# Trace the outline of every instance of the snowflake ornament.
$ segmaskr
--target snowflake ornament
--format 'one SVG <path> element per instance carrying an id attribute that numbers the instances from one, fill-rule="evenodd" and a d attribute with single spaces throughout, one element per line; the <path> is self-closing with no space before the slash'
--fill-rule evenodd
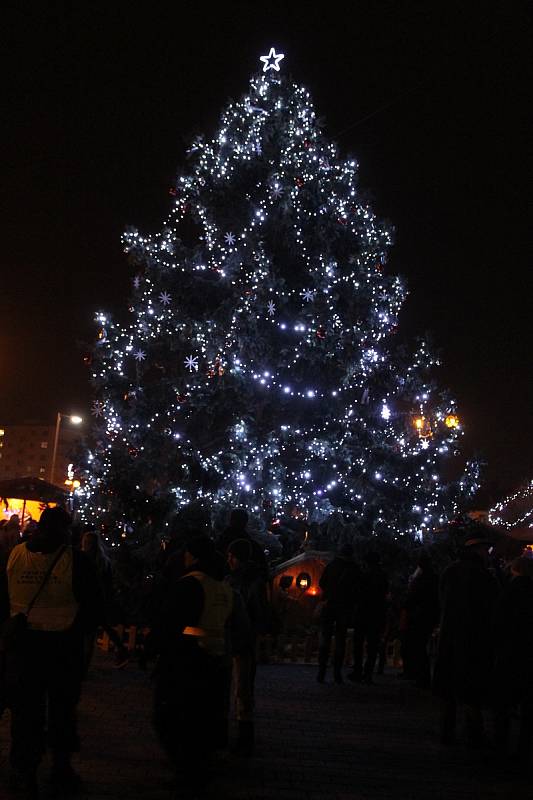
<path id="1" fill-rule="evenodd" d="M 274 315 L 275 311 L 275 304 L 273 301 L 269 301 L 268 305 L 267 306 L 268 312 L 270 315 Z"/>
<path id="2" fill-rule="evenodd" d="M 232 247 L 235 242 L 236 238 L 234 234 L 230 232 L 227 232 L 224 237 L 225 240 L 228 245 Z"/>
<path id="3" fill-rule="evenodd" d="M 136 276 L 133 281 L 134 288 L 137 290 L 140 286 L 140 277 L 138 276 Z"/>
<path id="4" fill-rule="evenodd" d="M 139 362 L 144 361 L 146 358 L 146 354 L 142 349 L 138 349 L 134 354 L 135 359 Z"/>
<path id="5" fill-rule="evenodd" d="M 263 68 L 263 72 L 267 72 L 271 69 L 279 72 L 280 70 L 279 62 L 285 57 L 284 54 L 276 54 L 275 48 L 273 46 L 269 52 L 268 56 L 261 56 L 260 59 L 264 64 Z"/>
<path id="6" fill-rule="evenodd" d="M 302 293 L 303 297 L 306 302 L 312 302 L 314 299 L 315 294 L 313 290 L 307 289 Z"/>
<path id="7" fill-rule="evenodd" d="M 171 296 L 166 292 L 163 292 L 159 295 L 159 299 L 164 306 L 165 306 L 169 305 L 171 300 Z"/>
<path id="8" fill-rule="evenodd" d="M 271 198 L 276 200 L 280 198 L 282 196 L 283 190 L 278 184 L 275 184 L 271 191 Z"/>
<path id="9" fill-rule="evenodd" d="M 96 418 L 103 417 L 105 405 L 103 402 L 95 400 L 92 405 L 91 412 Z"/>
<path id="10" fill-rule="evenodd" d="M 191 373 L 194 371 L 198 371 L 199 365 L 198 360 L 199 362 L 198 356 L 189 355 L 184 362 L 185 367 L 188 368 Z"/>

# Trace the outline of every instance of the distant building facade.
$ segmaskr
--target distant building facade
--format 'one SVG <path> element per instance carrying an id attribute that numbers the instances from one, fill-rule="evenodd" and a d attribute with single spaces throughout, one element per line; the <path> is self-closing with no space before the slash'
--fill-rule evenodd
<path id="1" fill-rule="evenodd" d="M 50 481 L 52 464 L 55 430 L 55 425 L 45 425 L 34 423 L 12 424 L 0 425 L 0 480 L 30 476 Z M 67 477 L 68 464 L 72 462 L 72 452 L 76 442 L 79 438 L 79 433 L 63 425 L 60 430 L 56 458 L 54 481 L 57 485 L 63 485 Z"/>

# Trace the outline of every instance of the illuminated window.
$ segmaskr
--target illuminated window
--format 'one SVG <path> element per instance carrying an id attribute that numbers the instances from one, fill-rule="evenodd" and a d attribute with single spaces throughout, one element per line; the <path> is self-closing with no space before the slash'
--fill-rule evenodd
<path id="1" fill-rule="evenodd" d="M 46 449 L 48 446 L 48 442 L 46 441 L 41 441 L 41 445 L 40 445 L 42 449 Z"/>
<path id="2" fill-rule="evenodd" d="M 299 589 L 303 590 L 307 590 L 311 587 L 312 583 L 311 576 L 307 573 L 303 572 L 297 576 L 296 580 L 296 584 Z"/>
<path id="3" fill-rule="evenodd" d="M 0 429 L 0 436 L 4 436 L 5 435 L 5 431 L 4 429 Z"/>
<path id="4" fill-rule="evenodd" d="M 44 473 L 45 472 L 45 468 L 43 467 L 41 467 L 39 471 L 40 473 Z"/>

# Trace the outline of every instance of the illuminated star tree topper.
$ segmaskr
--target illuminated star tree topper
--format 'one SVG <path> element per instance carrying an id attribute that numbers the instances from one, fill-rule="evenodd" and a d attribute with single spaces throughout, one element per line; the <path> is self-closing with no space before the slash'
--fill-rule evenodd
<path id="1" fill-rule="evenodd" d="M 272 46 L 267 56 L 261 56 L 260 59 L 264 64 L 263 68 L 263 72 L 267 72 L 272 69 L 279 72 L 280 70 L 280 61 L 285 58 L 284 54 L 276 54 L 274 46 L 273 48 Z"/>

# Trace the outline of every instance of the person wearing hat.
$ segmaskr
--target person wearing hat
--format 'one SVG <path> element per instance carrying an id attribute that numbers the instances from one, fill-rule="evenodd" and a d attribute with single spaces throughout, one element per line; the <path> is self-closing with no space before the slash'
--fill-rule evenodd
<path id="1" fill-rule="evenodd" d="M 183 792 L 195 791 L 207 778 L 213 752 L 227 744 L 227 702 L 231 661 L 231 638 L 243 624 L 243 608 L 235 599 L 233 589 L 222 580 L 223 572 L 213 544 L 207 537 L 198 537 L 185 542 L 183 560 L 185 572 L 181 578 L 169 582 L 153 632 L 152 651 L 159 655 L 155 671 L 154 722 L 159 739 L 175 771 L 179 787 Z"/>
<path id="2" fill-rule="evenodd" d="M 78 788 L 80 779 L 71 766 L 71 754 L 79 749 L 76 718 L 76 709 L 81 693 L 84 641 L 87 632 L 95 629 L 102 605 L 97 576 L 93 565 L 84 554 L 71 548 L 69 537 L 71 518 L 63 508 L 47 508 L 42 514 L 35 533 L 29 541 L 17 545 L 10 554 L 0 596 L 1 614 L 6 624 L 18 615 L 26 616 L 26 625 L 7 649 L 16 680 L 10 695 L 11 721 L 11 743 L 10 760 L 13 784 L 23 786 L 35 795 L 37 791 L 37 771 L 48 741 L 52 752 L 53 764 L 51 782 L 59 791 Z"/>
<path id="3" fill-rule="evenodd" d="M 499 586 L 489 569 L 491 541 L 483 531 L 466 530 L 458 559 L 445 569 L 440 579 L 440 604 L 441 610 L 439 640 L 433 679 L 433 691 L 442 700 L 441 727 L 441 743 L 450 744 L 455 743 L 458 706 L 463 706 L 465 711 L 467 740 L 471 746 L 480 746 L 485 742 L 484 724 L 482 710 L 490 695 L 492 671 L 492 627 Z"/>

